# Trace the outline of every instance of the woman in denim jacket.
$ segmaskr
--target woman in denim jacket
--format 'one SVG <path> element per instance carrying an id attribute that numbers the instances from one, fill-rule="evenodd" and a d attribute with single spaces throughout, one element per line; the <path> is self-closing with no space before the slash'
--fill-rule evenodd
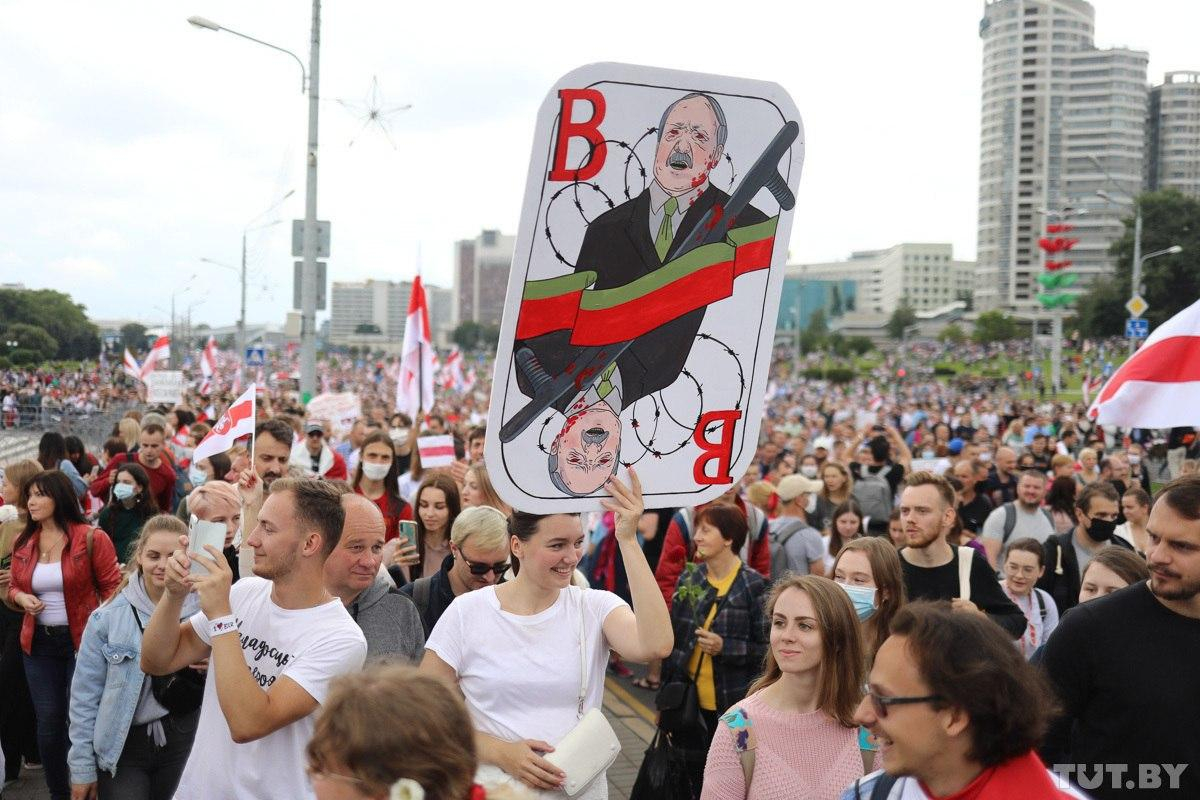
<path id="1" fill-rule="evenodd" d="M 71 687 L 69 765 L 73 800 L 169 800 L 173 795 L 190 751 L 200 709 L 172 715 L 153 697 L 150 679 L 139 669 L 142 632 L 164 590 L 166 560 L 179 545 L 179 537 L 188 533 L 185 525 L 173 516 L 162 514 L 147 521 L 134 545 L 125 581 L 113 599 L 93 612 L 84 632 Z M 186 619 L 198 610 L 198 601 L 194 593 L 185 601 L 181 618 Z"/>

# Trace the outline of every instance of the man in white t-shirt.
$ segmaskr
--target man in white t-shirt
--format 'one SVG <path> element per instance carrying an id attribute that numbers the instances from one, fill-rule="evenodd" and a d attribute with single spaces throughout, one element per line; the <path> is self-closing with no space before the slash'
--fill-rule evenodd
<path id="1" fill-rule="evenodd" d="M 340 600 L 325 591 L 323 562 L 338 543 L 345 518 L 338 490 L 324 480 L 276 479 L 246 545 L 254 550 L 254 573 L 231 586 L 231 573 L 219 550 L 208 547 L 208 557 L 176 551 L 168 562 L 166 590 L 144 632 L 141 667 L 150 675 L 165 675 L 209 656 L 210 661 L 195 742 L 175 796 L 176 800 L 294 799 L 315 797 L 304 771 L 303 751 L 313 731 L 313 715 L 335 675 L 361 670 L 367 648 L 363 634 Z M 201 612 L 179 624 L 182 601 L 191 589 L 199 593 Z M 261 492 L 261 479 L 248 469 L 240 481 L 244 501 Z M 189 576 L 191 560 L 203 567 Z"/>

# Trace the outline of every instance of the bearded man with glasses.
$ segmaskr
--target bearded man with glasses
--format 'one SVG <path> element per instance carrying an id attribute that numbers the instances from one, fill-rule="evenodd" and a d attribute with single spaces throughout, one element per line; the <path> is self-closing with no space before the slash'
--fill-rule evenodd
<path id="1" fill-rule="evenodd" d="M 465 509 L 455 518 L 450 535 L 450 555 L 446 557 L 437 573 L 421 578 L 402 587 L 401 591 L 415 602 L 426 638 L 454 598 L 465 593 L 497 584 L 511 565 L 506 518 L 503 513 L 490 506 L 478 506 Z"/>

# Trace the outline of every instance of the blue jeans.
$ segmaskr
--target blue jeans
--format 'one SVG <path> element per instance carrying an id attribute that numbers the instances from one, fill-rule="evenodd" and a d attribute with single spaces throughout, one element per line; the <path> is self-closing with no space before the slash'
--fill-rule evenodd
<path id="1" fill-rule="evenodd" d="M 70 743 L 68 733 L 68 715 L 71 684 L 75 663 L 75 652 L 69 628 L 65 626 L 51 627 L 36 625 L 30 654 L 24 655 L 25 672 L 36 717 L 37 739 L 46 781 L 52 800 L 70 800 L 70 787 L 67 757 Z"/>

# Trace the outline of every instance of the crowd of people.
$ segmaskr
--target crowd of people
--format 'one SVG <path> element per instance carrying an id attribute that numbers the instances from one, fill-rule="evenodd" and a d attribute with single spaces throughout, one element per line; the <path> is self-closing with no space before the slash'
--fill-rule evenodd
<path id="1" fill-rule="evenodd" d="M 606 798 L 604 731 L 597 719 L 607 674 L 630 676 L 627 662 L 649 664 L 637 684 L 656 693 L 657 733 L 644 758 L 634 798 L 1108 798 L 1168 786 L 1200 796 L 1200 740 L 1187 724 L 1200 704 L 1190 673 L 1200 642 L 1200 488 L 1196 429 L 1116 431 L 1093 425 L 1079 404 L 1030 400 L 1007 380 L 988 387 L 895 377 L 894 362 L 849 385 L 797 379 L 780 367 L 770 383 L 754 464 L 717 499 L 696 507 L 646 509 L 635 469 L 612 476 L 596 513 L 540 515 L 509 507 L 492 488 L 485 461 L 486 380 L 414 421 L 387 400 L 386 367 L 333 361 L 322 376 L 328 390 L 357 395 L 355 419 L 322 419 L 281 386 L 267 385 L 252 442 L 193 461 L 223 398 L 131 410 L 99 448 L 49 429 L 35 458 L 4 464 L 0 513 L 0 710 L 6 783 L 38 763 L 53 800 L 100 798 Z M 425 433 L 451 434 L 457 457 L 449 467 L 424 468 L 415 442 Z"/>

